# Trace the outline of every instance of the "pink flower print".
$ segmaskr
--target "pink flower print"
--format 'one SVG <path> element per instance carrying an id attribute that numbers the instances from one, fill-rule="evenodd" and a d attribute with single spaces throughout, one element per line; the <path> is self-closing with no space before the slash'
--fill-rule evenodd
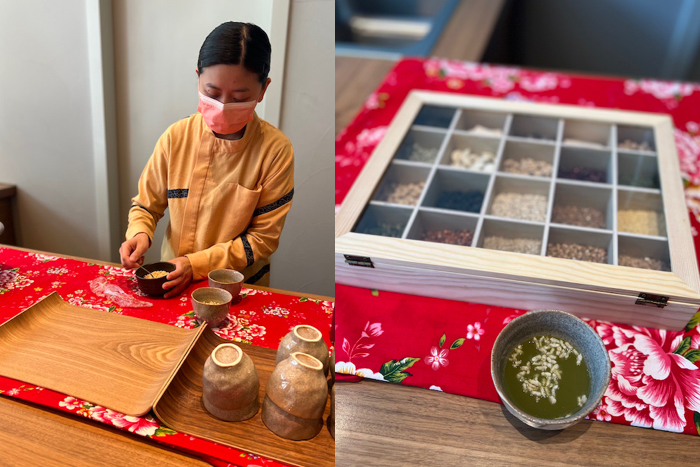
<path id="1" fill-rule="evenodd" d="M 255 324 L 251 324 L 249 328 L 249 332 L 250 336 L 255 337 L 260 337 L 265 335 L 266 333 L 266 327 Z"/>
<path id="2" fill-rule="evenodd" d="M 64 400 L 59 402 L 59 407 L 64 407 L 69 410 L 73 410 L 80 407 L 83 403 L 83 402 L 73 397 L 66 397 Z M 9 391 L 8 394 L 10 394 Z"/>
<path id="3" fill-rule="evenodd" d="M 686 424 L 685 410 L 700 411 L 700 370 L 683 356 L 673 353 L 683 338 L 683 333 L 662 330 L 638 328 L 628 329 L 607 324 L 599 324 L 596 329 L 600 334 L 610 332 L 601 328 L 611 326 L 615 348 L 609 351 L 611 363 L 611 381 L 603 399 L 611 416 L 622 416 L 634 426 L 649 427 L 665 431 L 682 432 Z"/>
<path id="4" fill-rule="evenodd" d="M 141 417 L 126 416 L 118 417 L 118 416 L 112 419 L 113 425 L 139 435 L 144 436 L 150 436 L 154 435 L 159 426 L 158 424 Z"/>
<path id="5" fill-rule="evenodd" d="M 12 388 L 14 389 L 10 389 L 7 393 L 7 395 L 11 396 L 15 396 L 20 393 L 20 389 L 16 388 Z"/>
<path id="6" fill-rule="evenodd" d="M 590 419 L 595 419 L 599 421 L 607 421 L 607 422 L 611 421 L 611 416 L 607 409 L 607 406 L 602 403 L 587 417 Z"/>
<path id="7" fill-rule="evenodd" d="M 484 334 L 485 330 L 481 328 L 480 322 L 476 322 L 477 323 L 467 325 L 467 336 L 466 334 L 467 339 L 473 339 L 476 341 L 480 340 L 480 336 Z"/>
<path id="8" fill-rule="evenodd" d="M 700 144 L 688 133 L 678 129 L 674 129 L 674 137 L 679 157 L 681 174 L 684 179 L 695 185 L 700 184 L 700 171 L 698 166 L 700 165 Z"/>
<path id="9" fill-rule="evenodd" d="M 690 134 L 697 134 L 700 130 L 700 123 L 690 121 L 686 123 L 686 128 Z"/>
<path id="10" fill-rule="evenodd" d="M 384 332 L 381 328 L 381 323 L 372 323 L 372 324 L 368 321 L 362 333 L 362 337 L 376 337 L 380 336 Z"/>
<path id="11" fill-rule="evenodd" d="M 443 367 L 448 366 L 449 362 L 446 358 L 449 352 L 448 349 L 440 349 L 439 350 L 437 346 L 433 346 L 430 351 L 431 355 L 425 357 L 424 360 L 425 364 L 431 365 L 433 370 L 438 370 L 442 365 Z"/>

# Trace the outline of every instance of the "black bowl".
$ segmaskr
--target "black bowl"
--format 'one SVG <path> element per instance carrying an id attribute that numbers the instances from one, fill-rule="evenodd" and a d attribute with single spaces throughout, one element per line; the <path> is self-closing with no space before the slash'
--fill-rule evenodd
<path id="1" fill-rule="evenodd" d="M 169 273 L 175 270 L 176 266 L 172 263 L 168 262 L 159 262 L 155 263 L 144 265 L 136 270 L 137 283 L 140 290 L 144 293 L 150 295 L 157 296 L 165 294 L 167 292 L 162 287 L 165 282 L 167 282 L 167 276 L 153 279 L 147 279 L 143 276 L 147 276 L 150 272 L 161 271 L 166 271 Z"/>

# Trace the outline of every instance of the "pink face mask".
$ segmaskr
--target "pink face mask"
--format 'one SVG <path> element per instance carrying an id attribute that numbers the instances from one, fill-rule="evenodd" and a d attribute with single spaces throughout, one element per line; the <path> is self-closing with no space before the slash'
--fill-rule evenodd
<path id="1" fill-rule="evenodd" d="M 254 110 L 258 100 L 244 102 L 230 103 L 224 104 L 214 99 L 204 95 L 200 92 L 198 110 L 202 115 L 207 126 L 216 133 L 221 134 L 229 134 L 238 132 L 250 121 L 254 120 Z"/>

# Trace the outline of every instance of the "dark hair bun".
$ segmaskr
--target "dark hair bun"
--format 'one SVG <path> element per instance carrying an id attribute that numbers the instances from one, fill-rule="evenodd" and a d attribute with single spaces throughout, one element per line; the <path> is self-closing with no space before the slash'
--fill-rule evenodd
<path id="1" fill-rule="evenodd" d="M 221 64 L 242 65 L 251 72 L 258 74 L 261 83 L 265 83 L 270 70 L 271 46 L 267 34 L 258 26 L 252 23 L 226 22 L 214 29 L 206 38 L 200 49 L 197 66 L 199 73 L 206 67 Z"/>

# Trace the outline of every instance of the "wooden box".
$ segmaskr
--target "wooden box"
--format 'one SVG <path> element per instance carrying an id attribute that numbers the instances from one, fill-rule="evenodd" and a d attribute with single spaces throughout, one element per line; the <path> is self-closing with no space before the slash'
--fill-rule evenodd
<path id="1" fill-rule="evenodd" d="M 410 93 L 336 215 L 335 265 L 336 283 L 524 309 L 556 308 L 584 317 L 636 325 L 681 330 L 700 306 L 698 270 L 670 118 L 665 115 L 512 101 L 418 91 Z M 463 244 L 438 243 L 446 239 Z"/>

